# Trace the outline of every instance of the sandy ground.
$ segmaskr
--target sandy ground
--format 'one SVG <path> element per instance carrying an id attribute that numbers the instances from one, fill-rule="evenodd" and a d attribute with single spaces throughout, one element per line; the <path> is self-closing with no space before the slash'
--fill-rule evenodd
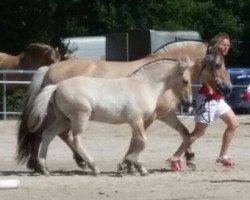
<path id="1" fill-rule="evenodd" d="M 53 200 L 55 199 L 66 200 L 70 199 L 79 200 L 85 199 L 90 200 L 107 199 L 111 200 L 115 199 L 148 200 L 204 200 L 208 199 L 229 200 L 250 200 L 250 191 L 250 116 L 239 116 L 240 126 L 230 148 L 230 154 L 237 164 L 236 169 L 226 169 L 213 164 L 219 152 L 221 142 L 222 132 L 225 127 L 223 123 L 219 121 L 211 125 L 206 135 L 195 143 L 193 147 L 196 153 L 197 171 L 190 171 L 185 165 L 182 172 L 172 172 L 166 164 L 165 159 L 172 155 L 181 141 L 178 133 L 162 123 L 157 121 L 153 125 L 148 131 L 147 136 L 148 138 L 146 150 L 142 153 L 142 158 L 144 165 L 149 171 L 149 175 L 144 177 L 128 175 L 121 177 L 116 177 L 116 166 L 123 157 L 127 149 L 131 136 L 129 127 L 125 125 L 116 126 L 98 123 L 89 123 L 86 133 L 82 138 L 86 147 L 95 159 L 102 173 L 99 177 L 92 176 L 90 172 L 79 169 L 73 161 L 71 153 L 67 147 L 57 138 L 50 144 L 48 159 L 48 166 L 52 173 L 49 177 L 30 173 L 24 165 L 17 165 L 14 158 L 16 147 L 16 131 L 17 121 L 0 121 L 0 173 L 1 179 L 17 179 L 21 182 L 19 189 L 0 190 L 0 200 L 21 199 Z M 194 125 L 192 117 L 180 117 L 181 121 L 192 131 Z"/>

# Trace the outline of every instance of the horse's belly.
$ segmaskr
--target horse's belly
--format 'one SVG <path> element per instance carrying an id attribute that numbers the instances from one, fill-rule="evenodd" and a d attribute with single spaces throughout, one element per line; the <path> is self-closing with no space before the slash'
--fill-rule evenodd
<path id="1" fill-rule="evenodd" d="M 128 122 L 128 118 L 125 116 L 119 113 L 119 112 L 105 111 L 99 112 L 101 111 L 94 111 L 91 113 L 90 120 L 93 121 L 106 123 L 115 124 L 119 124 L 126 123 Z"/>

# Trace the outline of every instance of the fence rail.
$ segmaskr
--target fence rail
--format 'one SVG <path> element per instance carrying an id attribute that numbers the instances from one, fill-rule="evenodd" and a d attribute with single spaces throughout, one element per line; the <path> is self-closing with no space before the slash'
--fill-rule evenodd
<path id="1" fill-rule="evenodd" d="M 0 110 L 0 114 L 3 115 L 3 119 L 5 120 L 7 119 L 7 115 L 17 115 L 21 113 L 19 112 L 15 112 L 7 111 L 7 94 L 6 96 L 7 89 L 7 85 L 14 84 L 23 84 L 27 85 L 30 84 L 31 81 L 13 81 L 7 80 L 7 77 L 5 77 L 9 74 L 19 74 L 17 75 L 24 74 L 34 74 L 35 72 L 35 70 L 0 70 L 0 74 L 2 74 L 2 81 L 1 79 L 0 84 L 2 84 L 3 98 L 3 107 L 1 112 Z"/>

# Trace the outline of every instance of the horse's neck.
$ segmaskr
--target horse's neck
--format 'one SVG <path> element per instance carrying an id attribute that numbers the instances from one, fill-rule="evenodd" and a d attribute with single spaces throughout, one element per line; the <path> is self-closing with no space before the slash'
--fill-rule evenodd
<path id="1" fill-rule="evenodd" d="M 202 61 L 206 54 L 207 48 L 207 44 L 203 43 L 193 43 L 193 45 L 187 45 L 182 47 L 178 46 L 174 48 L 164 49 L 161 50 L 151 55 L 151 57 L 154 57 L 158 59 L 167 58 L 175 59 L 179 60 L 188 58 L 194 63 L 193 67 L 190 68 L 190 70 L 192 78 L 193 79 L 199 78 L 202 67 Z"/>
<path id="2" fill-rule="evenodd" d="M 207 44 L 200 42 L 182 42 L 184 43 L 176 44 L 171 44 L 170 47 L 163 48 L 160 50 L 150 55 L 152 57 L 154 57 L 158 59 L 166 58 L 177 59 L 179 60 L 180 59 L 188 57 L 193 61 L 195 61 L 200 58 L 205 56 L 207 49 Z"/>
<path id="3" fill-rule="evenodd" d="M 176 66 L 171 63 L 170 64 L 166 66 L 166 63 L 165 65 L 157 66 L 152 66 L 148 68 L 142 70 L 138 72 L 138 78 L 139 76 L 142 80 L 147 82 L 152 88 L 152 89 L 161 93 L 162 91 L 166 89 L 166 87 L 170 86 L 170 84 L 166 84 L 166 80 L 172 79 L 171 78 L 175 72 L 175 68 Z"/>
<path id="4" fill-rule="evenodd" d="M 194 80 L 199 79 L 202 71 L 202 60 L 200 59 L 196 61 L 195 65 L 193 65 L 190 69 L 192 80 Z"/>

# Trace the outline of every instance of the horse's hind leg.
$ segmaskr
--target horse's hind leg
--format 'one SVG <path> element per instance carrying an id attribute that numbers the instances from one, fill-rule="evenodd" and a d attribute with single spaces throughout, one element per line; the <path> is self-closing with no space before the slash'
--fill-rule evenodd
<path id="1" fill-rule="evenodd" d="M 69 127 L 70 123 L 70 122 L 67 118 L 62 115 L 61 115 L 57 117 L 54 122 L 49 125 L 44 131 L 42 135 L 42 140 L 41 145 L 39 150 L 38 161 L 41 168 L 40 170 L 46 175 L 50 174 L 49 173 L 46 166 L 46 159 L 47 155 L 48 147 L 50 143 L 56 135 L 60 134 L 62 132 Z"/>
<path id="2" fill-rule="evenodd" d="M 75 150 L 81 157 L 92 171 L 94 175 L 96 175 L 100 174 L 100 170 L 99 169 L 96 165 L 93 159 L 83 146 L 81 140 L 81 134 L 84 132 L 86 123 L 89 119 L 89 113 L 87 112 L 78 112 L 78 115 L 77 115 L 73 117 L 75 118 L 71 119 L 72 125 L 73 141 L 73 145 Z"/>
<path id="3" fill-rule="evenodd" d="M 188 130 L 180 121 L 177 117 L 174 111 L 167 114 L 167 115 L 161 118 L 158 119 L 164 122 L 170 126 L 171 127 L 178 131 L 181 135 L 184 141 L 186 141 L 189 139 L 190 135 Z M 191 146 L 185 151 L 186 165 L 193 170 L 197 169 L 196 168 L 195 159 L 195 154 L 192 150 Z"/>
<path id="4" fill-rule="evenodd" d="M 132 130 L 132 134 L 133 134 L 131 139 L 129 148 L 125 156 L 123 163 L 118 165 L 119 166 L 124 166 L 124 164 L 127 165 L 129 170 L 130 170 L 131 166 L 134 165 L 141 175 L 147 175 L 148 173 L 148 172 L 142 165 L 140 159 L 140 154 L 145 148 L 145 146 L 146 138 L 142 119 L 141 119 L 131 123 L 130 124 Z"/>
<path id="5" fill-rule="evenodd" d="M 86 163 L 82 158 L 74 149 L 73 140 L 72 135 L 69 129 L 66 130 L 59 135 L 60 138 L 66 143 L 73 153 L 74 155 L 73 157 L 75 161 L 78 166 L 79 167 L 83 169 L 85 169 L 87 165 L 86 164 Z"/>
<path id="6" fill-rule="evenodd" d="M 48 109 L 48 113 L 45 119 L 45 121 L 41 127 L 34 133 L 29 133 L 33 135 L 32 138 L 33 142 L 32 143 L 33 145 L 31 146 L 29 160 L 28 158 L 27 166 L 29 169 L 33 169 L 35 173 L 36 172 L 40 172 L 41 171 L 41 167 L 39 163 L 37 157 L 38 159 L 38 155 L 40 144 L 41 144 L 43 131 L 45 130 L 45 127 L 49 127 L 55 120 L 56 119 L 55 116 L 54 109 Z"/>

